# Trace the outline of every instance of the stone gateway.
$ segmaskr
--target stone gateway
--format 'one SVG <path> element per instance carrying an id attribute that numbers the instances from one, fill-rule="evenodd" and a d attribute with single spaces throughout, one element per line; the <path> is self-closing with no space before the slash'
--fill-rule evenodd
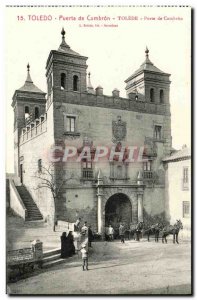
<path id="1" fill-rule="evenodd" d="M 18 177 L 18 186 L 23 185 L 23 193 L 28 192 L 43 217 L 47 222 L 60 221 L 75 222 L 79 217 L 90 224 L 94 232 L 103 234 L 106 226 L 110 224 L 116 229 L 121 221 L 126 224 L 133 223 L 156 217 L 165 218 L 165 179 L 162 159 L 171 154 L 171 120 L 169 96 L 170 86 L 169 74 L 162 71 L 151 62 L 148 48 L 145 52 L 145 60 L 139 68 L 125 80 L 126 97 L 121 97 L 118 88 L 113 89 L 111 96 L 105 95 L 101 86 L 94 88 L 91 83 L 91 74 L 87 74 L 87 57 L 76 52 L 66 43 L 64 28 L 61 33 L 62 40 L 58 50 L 51 50 L 46 63 L 47 94 L 34 84 L 30 74 L 30 65 L 27 69 L 27 78 L 23 86 L 15 91 L 12 104 L 14 116 L 15 172 Z M 56 147 L 56 155 L 62 155 L 57 149 L 61 146 L 64 150 L 68 146 L 77 148 L 76 155 L 80 154 L 84 146 L 90 147 L 90 155 L 92 159 L 83 158 L 80 162 L 67 160 L 60 163 L 52 163 L 47 154 L 52 147 Z M 143 156 L 144 160 L 128 162 L 124 156 L 122 160 L 117 159 L 122 150 L 132 146 L 144 148 Z M 93 159 L 97 147 L 115 147 L 115 152 L 112 160 Z M 47 181 L 53 184 L 56 193 L 54 197 L 51 190 L 47 185 Z"/>

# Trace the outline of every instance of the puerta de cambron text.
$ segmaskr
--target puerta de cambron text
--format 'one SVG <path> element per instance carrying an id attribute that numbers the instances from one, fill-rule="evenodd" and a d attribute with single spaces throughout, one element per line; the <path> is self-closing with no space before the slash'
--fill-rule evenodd
<path id="1" fill-rule="evenodd" d="M 170 21 L 182 21 L 183 19 L 182 17 L 168 16 L 156 16 L 158 17 L 145 16 L 141 17 L 137 16 L 130 16 L 132 15 L 126 16 L 118 16 L 114 17 L 104 16 L 97 15 L 99 16 L 94 16 L 88 15 L 84 17 L 85 16 L 77 16 L 79 17 L 72 16 L 68 16 L 60 15 L 57 17 L 50 15 L 29 15 L 25 16 L 17 16 L 18 21 L 25 21 L 26 19 L 29 21 L 51 21 L 55 20 L 64 21 L 116 21 L 136 21 L 140 20 L 149 21 L 155 21 L 159 20 Z"/>

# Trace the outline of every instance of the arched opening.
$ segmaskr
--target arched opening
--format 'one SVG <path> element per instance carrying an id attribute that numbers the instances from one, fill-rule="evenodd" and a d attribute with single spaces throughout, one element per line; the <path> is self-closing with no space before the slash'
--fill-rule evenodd
<path id="1" fill-rule="evenodd" d="M 164 103 L 164 91 L 162 90 L 160 90 L 160 102 L 161 104 Z"/>
<path id="2" fill-rule="evenodd" d="M 150 90 L 150 102 L 154 102 L 154 89 L 152 87 Z"/>
<path id="3" fill-rule="evenodd" d="M 124 225 L 129 225 L 132 221 L 132 207 L 129 197 L 122 193 L 118 193 L 113 195 L 107 200 L 107 202 L 105 206 L 105 227 L 107 227 L 111 224 L 114 229 L 116 230 L 119 228 L 120 222 L 126 224 Z"/>
<path id="4" fill-rule="evenodd" d="M 65 73 L 61 73 L 61 88 L 63 91 L 66 87 L 66 77 Z"/>
<path id="5" fill-rule="evenodd" d="M 35 119 L 38 119 L 39 117 L 39 108 L 37 107 L 35 107 Z"/>
<path id="6" fill-rule="evenodd" d="M 25 106 L 25 119 L 28 119 L 30 115 L 29 111 L 29 107 L 27 106 Z"/>
<path id="7" fill-rule="evenodd" d="M 78 91 L 78 83 L 79 79 L 77 75 L 74 75 L 73 78 L 73 91 Z"/>

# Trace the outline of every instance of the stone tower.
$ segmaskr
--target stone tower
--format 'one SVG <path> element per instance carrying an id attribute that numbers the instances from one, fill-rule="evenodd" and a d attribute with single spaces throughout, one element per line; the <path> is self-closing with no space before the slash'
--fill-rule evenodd
<path id="1" fill-rule="evenodd" d="M 164 72 L 159 69 L 150 61 L 149 56 L 149 51 L 147 47 L 145 51 L 146 56 L 145 60 L 138 70 L 133 73 L 129 78 L 125 80 L 126 86 L 126 91 L 128 96 L 133 93 L 142 94 L 146 97 L 143 99 L 147 102 L 161 104 L 169 104 L 169 96 L 170 82 L 169 78 L 170 74 Z"/>
<path id="2" fill-rule="evenodd" d="M 48 97 L 49 105 L 51 101 L 55 101 L 56 97 L 62 96 L 64 97 L 66 91 L 73 91 L 77 93 L 84 92 L 87 90 L 86 81 L 86 71 L 87 67 L 86 63 L 87 57 L 82 56 L 76 52 L 71 49 L 69 45 L 65 41 L 65 32 L 63 28 L 61 32 L 62 36 L 62 41 L 58 49 L 59 50 L 52 50 L 49 55 L 46 65 L 46 72 L 48 92 Z M 61 95 L 58 94 L 61 90 Z"/>
<path id="3" fill-rule="evenodd" d="M 12 105 L 14 112 L 14 136 L 15 170 L 15 174 L 20 175 L 20 155 L 19 138 L 22 133 L 22 129 L 30 124 L 34 120 L 40 117 L 45 111 L 46 100 L 45 97 L 46 94 L 44 92 L 34 85 L 30 75 L 30 67 L 28 63 L 27 68 L 27 77 L 25 82 L 23 86 L 15 91 L 13 98 Z"/>
<path id="4" fill-rule="evenodd" d="M 165 118 L 164 119 L 164 123 L 161 127 L 160 123 L 154 124 L 156 131 L 154 131 L 153 139 L 158 140 L 158 135 L 161 137 L 159 138 L 164 145 L 164 151 L 163 155 L 169 155 L 171 150 L 171 119 L 169 95 L 170 93 L 170 84 L 171 82 L 169 78 L 170 74 L 164 72 L 159 69 L 150 61 L 149 56 L 149 51 L 146 46 L 145 55 L 146 55 L 145 60 L 138 70 L 135 71 L 130 77 L 125 80 L 127 97 L 131 99 L 134 99 L 138 102 L 143 102 L 146 106 L 145 110 L 147 110 L 155 114 L 155 115 L 159 115 L 161 110 L 164 111 Z"/>

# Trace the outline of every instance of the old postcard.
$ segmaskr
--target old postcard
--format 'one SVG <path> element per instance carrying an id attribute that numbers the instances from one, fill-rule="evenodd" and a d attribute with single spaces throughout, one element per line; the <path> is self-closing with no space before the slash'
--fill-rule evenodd
<path id="1" fill-rule="evenodd" d="M 13 295 L 179 295 L 192 295 L 191 250 L 191 114 L 191 7 L 85 6 L 41 6 L 6 6 L 5 49 L 7 127 L 6 200 L 6 240 L 7 293 Z"/>

